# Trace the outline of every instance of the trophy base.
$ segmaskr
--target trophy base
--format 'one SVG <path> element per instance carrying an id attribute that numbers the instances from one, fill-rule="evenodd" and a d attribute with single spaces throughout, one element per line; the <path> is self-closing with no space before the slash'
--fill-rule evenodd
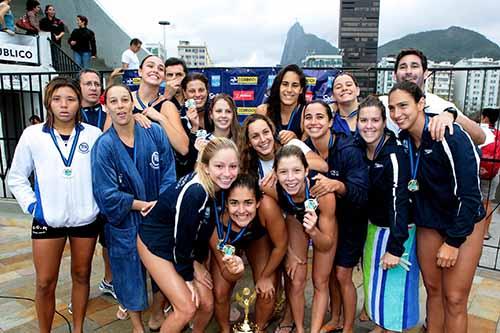
<path id="1" fill-rule="evenodd" d="M 251 333 L 258 332 L 258 328 L 256 324 L 250 322 L 245 320 L 245 321 L 242 322 L 234 325 L 232 329 L 232 332 L 235 333 Z"/>

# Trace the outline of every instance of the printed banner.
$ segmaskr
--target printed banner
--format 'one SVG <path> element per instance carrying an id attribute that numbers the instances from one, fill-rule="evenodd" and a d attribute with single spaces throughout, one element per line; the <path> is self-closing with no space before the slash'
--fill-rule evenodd
<path id="1" fill-rule="evenodd" d="M 250 68 L 237 67 L 233 68 L 203 68 L 190 70 L 190 72 L 198 72 L 202 73 L 207 77 L 210 86 L 209 99 L 219 93 L 225 93 L 231 96 L 235 102 L 239 116 L 239 120 L 243 121 L 246 116 L 254 113 L 258 105 L 262 104 L 267 100 L 269 91 L 276 76 L 281 68 L 274 67 L 256 67 Z M 304 69 L 307 81 L 306 86 L 306 97 L 308 101 L 315 99 L 322 99 L 329 103 L 332 101 L 332 88 L 333 80 L 339 71 L 336 69 Z M 123 83 L 128 85 L 132 90 L 136 90 L 140 81 L 136 71 L 126 71 L 123 79 Z"/>
<path id="2" fill-rule="evenodd" d="M 16 34 L 16 37 L 11 36 L 6 33 L 0 33 L 0 62 L 7 63 L 15 63 L 39 66 L 40 64 L 38 42 L 38 36 L 29 36 Z"/>

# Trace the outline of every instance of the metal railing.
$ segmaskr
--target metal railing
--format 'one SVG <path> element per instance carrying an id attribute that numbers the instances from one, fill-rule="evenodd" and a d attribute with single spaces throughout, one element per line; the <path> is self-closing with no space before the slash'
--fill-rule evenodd
<path id="1" fill-rule="evenodd" d="M 61 47 L 48 38 L 50 44 L 52 60 L 52 64 L 54 68 L 57 72 L 76 72 L 81 71 L 82 67 L 74 61 L 72 57 L 65 52 Z"/>
<path id="2" fill-rule="evenodd" d="M 80 68 L 72 65 L 73 62 L 67 59 L 60 62 L 63 67 L 67 65 L 71 67 L 71 71 L 65 71 L 38 73 L 0 73 L 0 197 L 7 198 L 12 197 L 6 186 L 5 179 L 10 166 L 16 145 L 24 129 L 29 123 L 28 119 L 33 115 L 37 115 L 44 121 L 43 102 L 43 90 L 47 82 L 54 77 L 61 75 L 76 77 Z M 500 67 L 451 68 L 442 68 L 430 69 L 431 73 L 427 80 L 427 90 L 451 101 L 455 100 L 455 104 L 469 116 L 476 114 L 479 110 L 488 105 L 484 103 L 486 91 L 477 96 L 475 100 L 467 98 L 467 91 L 464 91 L 463 106 L 454 97 L 455 89 L 452 83 L 457 79 L 457 75 L 465 76 L 465 82 L 472 80 L 480 80 L 482 74 L 484 78 L 489 71 L 500 71 Z M 480 267 L 500 271 L 500 235 L 498 234 L 492 239 L 485 242 Z M 379 77 L 381 75 L 392 75 L 393 68 L 375 68 L 371 69 L 343 68 L 356 74 L 362 72 Z M 373 87 L 373 92 L 382 95 L 387 94 L 391 86 L 389 85 Z M 101 72 L 101 81 L 105 83 L 105 78 L 110 72 Z M 497 201 L 493 201 L 494 214 L 498 208 Z M 450 81 L 446 82 L 436 80 L 447 76 Z M 448 89 L 440 89 L 439 84 L 446 87 Z M 490 191 L 496 191 L 490 185 Z M 475 108 L 468 108 L 471 104 Z M 493 160 L 499 164 L 500 160 Z M 66 59 L 63 55 L 60 59 Z M 476 101 L 475 105 L 470 101 Z M 483 88 L 485 82 L 483 77 Z"/>

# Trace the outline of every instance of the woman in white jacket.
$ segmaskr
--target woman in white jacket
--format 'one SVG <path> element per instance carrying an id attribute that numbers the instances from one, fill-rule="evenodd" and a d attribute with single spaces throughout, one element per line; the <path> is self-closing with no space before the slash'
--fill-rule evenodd
<path id="1" fill-rule="evenodd" d="M 84 319 L 88 300 L 92 258 L 99 229 L 99 223 L 96 218 L 99 211 L 93 196 L 92 186 L 90 152 L 101 131 L 93 126 L 81 123 L 79 114 L 81 99 L 81 95 L 78 84 L 68 78 L 59 77 L 50 81 L 45 90 L 44 103 L 47 113 L 46 123 L 30 126 L 24 131 L 17 145 L 8 178 L 8 186 L 24 212 L 33 215 L 31 238 L 33 257 L 36 275 L 36 293 L 35 298 L 40 332 L 50 332 L 55 310 L 55 292 L 61 259 L 67 238 L 69 238 L 71 250 L 72 302 L 74 332 L 82 332 Z M 34 190 L 30 184 L 29 177 L 33 171 L 35 176 Z"/>

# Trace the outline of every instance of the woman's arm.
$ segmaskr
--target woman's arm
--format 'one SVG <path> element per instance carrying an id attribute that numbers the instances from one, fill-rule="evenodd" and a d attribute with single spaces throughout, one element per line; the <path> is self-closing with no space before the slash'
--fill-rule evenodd
<path id="1" fill-rule="evenodd" d="M 314 221 L 307 221 L 306 217 L 312 217 L 311 216 L 311 212 L 306 213 L 304 220 L 304 224 L 305 230 L 310 236 L 316 249 L 323 252 L 330 250 L 337 238 L 337 227 L 335 214 L 336 206 L 335 194 L 329 194 L 322 196 L 318 199 L 319 205 L 319 217 L 317 217 L 317 223 L 308 223 Z"/>
<path id="2" fill-rule="evenodd" d="M 162 106 L 160 112 L 164 118 L 163 123 L 160 122 L 166 133 L 173 148 L 180 154 L 184 156 L 188 154 L 189 150 L 189 139 L 183 128 L 180 116 L 175 105 L 169 101 L 165 101 Z"/>
<path id="3" fill-rule="evenodd" d="M 237 274 L 233 274 L 227 269 L 225 264 L 223 261 L 223 255 L 217 247 L 218 238 L 217 237 L 217 233 L 214 229 L 209 244 L 212 255 L 212 260 L 215 260 L 216 264 L 224 279 L 229 282 L 235 282 L 239 280 L 244 275 L 244 271 Z"/>
<path id="4" fill-rule="evenodd" d="M 270 238 L 273 244 L 273 247 L 270 255 L 261 275 L 262 278 L 269 278 L 277 270 L 287 251 L 288 241 L 288 234 L 284 219 L 278 204 L 273 198 L 265 194 L 260 202 L 260 206 L 258 210 L 258 214 L 260 222 L 265 227 Z"/>

